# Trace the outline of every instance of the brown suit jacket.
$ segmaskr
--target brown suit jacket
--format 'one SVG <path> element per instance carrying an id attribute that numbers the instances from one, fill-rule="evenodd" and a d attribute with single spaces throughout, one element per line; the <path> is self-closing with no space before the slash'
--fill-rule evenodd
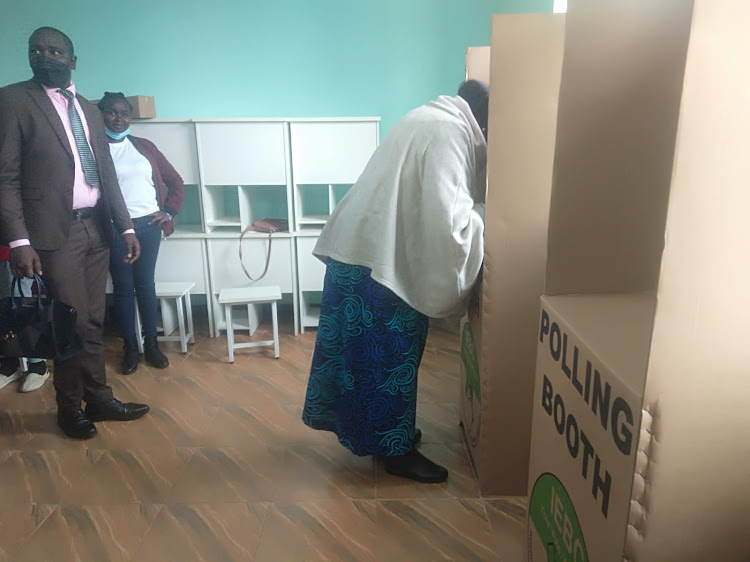
<path id="1" fill-rule="evenodd" d="M 59 116 L 41 85 L 33 79 L 0 88 L 0 243 L 6 244 L 15 240 L 28 238 L 35 249 L 48 251 L 57 250 L 68 237 L 72 220 L 75 146 L 71 147 Z M 101 197 L 99 205 L 104 237 L 112 244 L 112 222 L 120 232 L 133 228 L 117 179 L 105 134 L 103 120 L 98 109 L 82 96 L 76 95 L 89 126 L 90 142 L 99 170 Z"/>

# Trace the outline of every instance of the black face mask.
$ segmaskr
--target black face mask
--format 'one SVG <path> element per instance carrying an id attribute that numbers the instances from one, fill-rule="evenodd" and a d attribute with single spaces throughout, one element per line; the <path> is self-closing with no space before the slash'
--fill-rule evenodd
<path id="1" fill-rule="evenodd" d="M 66 88 L 69 85 L 71 72 L 70 65 L 51 58 L 42 56 L 35 59 L 30 65 L 35 79 L 42 84 L 48 87 Z"/>

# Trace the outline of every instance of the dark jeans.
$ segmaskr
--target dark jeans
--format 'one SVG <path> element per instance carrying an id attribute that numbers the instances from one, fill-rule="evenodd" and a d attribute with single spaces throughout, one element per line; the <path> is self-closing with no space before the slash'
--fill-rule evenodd
<path id="1" fill-rule="evenodd" d="M 124 340 L 136 341 L 135 310 L 135 297 L 137 296 L 141 322 L 144 337 L 156 337 L 157 303 L 154 277 L 162 230 L 158 224 L 148 225 L 152 218 L 151 216 L 133 219 L 135 232 L 141 247 L 140 258 L 133 264 L 122 263 L 127 252 L 121 235 L 116 233 L 111 251 L 109 268 L 113 283 L 115 309 Z"/>

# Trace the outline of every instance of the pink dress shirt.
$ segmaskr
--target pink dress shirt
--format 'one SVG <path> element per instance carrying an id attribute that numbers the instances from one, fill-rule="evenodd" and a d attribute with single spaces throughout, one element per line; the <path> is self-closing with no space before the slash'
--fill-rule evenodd
<path id="1" fill-rule="evenodd" d="M 101 195 L 98 189 L 88 184 L 85 178 L 68 113 L 68 100 L 61 94 L 57 92 L 57 88 L 43 87 L 48 97 L 53 104 L 62 122 L 74 157 L 75 169 L 73 192 L 73 210 L 91 207 L 96 205 Z M 73 93 L 75 106 L 81 119 L 89 146 L 91 150 L 89 129 L 85 115 L 76 97 L 75 85 L 71 83 L 67 90 Z"/>
<path id="2" fill-rule="evenodd" d="M 56 110 L 62 122 L 73 154 L 75 166 L 73 193 L 73 203 L 72 210 L 94 207 L 101 196 L 99 189 L 91 186 L 85 178 L 68 113 L 68 99 L 61 94 L 57 92 L 58 88 L 51 88 L 43 86 L 46 93 Z M 71 82 L 70 86 L 65 88 L 73 93 L 75 106 L 81 119 L 90 149 L 90 133 L 85 115 L 76 97 L 75 85 Z M 9 246 L 13 248 L 31 244 L 27 238 L 10 242 Z M 132 229 L 123 233 L 133 233 Z"/>

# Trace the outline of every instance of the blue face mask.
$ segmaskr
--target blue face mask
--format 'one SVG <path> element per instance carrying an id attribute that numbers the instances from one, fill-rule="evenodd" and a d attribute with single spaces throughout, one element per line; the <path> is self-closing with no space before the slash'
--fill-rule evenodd
<path id="1" fill-rule="evenodd" d="M 105 131 L 108 137 L 114 140 L 121 140 L 127 136 L 130 135 L 130 128 L 129 128 L 123 132 L 118 134 L 111 131 L 107 128 L 105 128 Z"/>

